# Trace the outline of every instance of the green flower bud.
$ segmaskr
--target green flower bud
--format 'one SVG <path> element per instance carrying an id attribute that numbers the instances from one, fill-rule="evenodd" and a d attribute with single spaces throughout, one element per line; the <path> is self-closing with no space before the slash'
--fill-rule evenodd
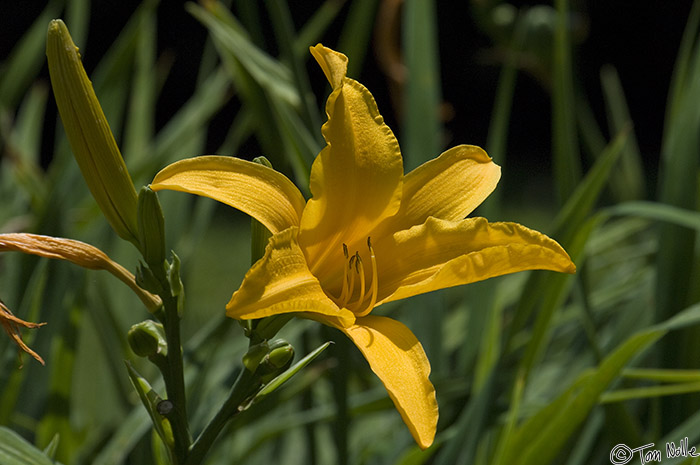
<path id="1" fill-rule="evenodd" d="M 147 357 L 155 363 L 159 360 L 164 360 L 167 355 L 167 344 L 164 329 L 161 324 L 151 320 L 146 320 L 132 326 L 128 332 L 127 339 L 131 348 L 136 355 L 143 357 Z"/>
<path id="2" fill-rule="evenodd" d="M 181 263 L 179 257 L 171 250 L 171 263 L 168 269 L 168 282 L 170 283 L 171 293 L 172 296 L 177 297 L 178 315 L 182 316 L 184 309 L 184 304 L 185 294 L 183 285 L 180 274 L 180 265 Z"/>
<path id="3" fill-rule="evenodd" d="M 160 294 L 163 290 L 162 284 L 155 276 L 149 267 L 144 265 L 143 263 L 140 263 L 136 270 L 135 276 L 135 280 L 139 287 L 148 291 L 154 294 Z"/>
<path id="4" fill-rule="evenodd" d="M 130 176 L 105 116 L 81 62 L 79 51 L 73 42 L 66 26 L 61 20 L 54 20 L 49 23 L 47 38 L 47 57 L 51 81 L 58 109 L 69 141 L 78 164 L 85 180 L 93 196 L 109 223 L 119 236 L 139 246 L 137 220 L 137 194 Z"/>
<path id="5" fill-rule="evenodd" d="M 251 346 L 246 354 L 242 358 L 243 363 L 247 370 L 251 372 L 256 372 L 259 365 L 262 360 L 267 354 L 269 351 L 269 346 L 266 341 L 261 343 Z"/>
<path id="6" fill-rule="evenodd" d="M 294 357 L 294 349 L 292 345 L 285 340 L 279 339 L 268 343 L 271 349 L 263 361 L 264 363 L 268 363 L 275 368 L 286 368 Z"/>
<path id="7" fill-rule="evenodd" d="M 148 187 L 143 187 L 138 194 L 138 221 L 139 241 L 141 245 L 141 250 L 146 263 L 155 270 L 162 270 L 165 262 L 165 236 L 164 219 L 160 203 L 156 193 Z"/>
<path id="8" fill-rule="evenodd" d="M 282 340 L 277 340 L 270 343 L 270 351 L 263 357 L 255 373 L 260 376 L 263 383 L 267 383 L 286 370 L 292 363 L 294 356 L 294 347 L 286 341 Z"/>

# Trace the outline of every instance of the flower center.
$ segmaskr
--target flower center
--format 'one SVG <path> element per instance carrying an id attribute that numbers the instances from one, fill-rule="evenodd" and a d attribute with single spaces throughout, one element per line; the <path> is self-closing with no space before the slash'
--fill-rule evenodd
<path id="1" fill-rule="evenodd" d="M 376 302 L 378 290 L 377 267 L 375 254 L 369 236 L 367 242 L 371 264 L 371 277 L 369 295 L 367 293 L 365 270 L 363 261 L 358 250 L 351 256 L 349 255 L 347 245 L 343 243 L 343 252 L 345 259 L 345 264 L 343 272 L 342 286 L 341 295 L 333 300 L 342 308 L 346 308 L 353 312 L 356 316 L 364 316 L 370 313 Z M 359 289 L 355 288 L 359 285 Z"/>

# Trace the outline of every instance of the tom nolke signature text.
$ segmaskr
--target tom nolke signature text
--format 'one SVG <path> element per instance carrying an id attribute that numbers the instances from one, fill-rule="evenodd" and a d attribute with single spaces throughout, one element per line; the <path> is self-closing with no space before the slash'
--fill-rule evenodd
<path id="1" fill-rule="evenodd" d="M 629 463 L 633 460 L 636 455 L 639 459 L 639 463 L 644 464 L 662 461 L 662 451 L 658 449 L 653 449 L 655 443 L 651 443 L 633 449 L 624 444 L 618 444 L 610 451 L 610 462 L 614 465 L 623 465 Z M 689 442 L 687 436 L 677 445 L 673 442 L 666 442 L 665 458 L 687 457 L 699 457 L 700 455 L 695 446 L 689 447 Z"/>

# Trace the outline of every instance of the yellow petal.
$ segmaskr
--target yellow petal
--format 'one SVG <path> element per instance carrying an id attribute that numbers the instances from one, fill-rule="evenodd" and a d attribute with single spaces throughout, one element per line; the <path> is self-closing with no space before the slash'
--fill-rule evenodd
<path id="1" fill-rule="evenodd" d="M 343 53 L 336 52 L 320 44 L 315 45 L 317 46 L 310 47 L 310 51 L 322 69 L 333 90 L 340 87 L 344 78 L 346 77 L 348 59 Z"/>
<path id="2" fill-rule="evenodd" d="M 94 198 L 112 227 L 119 236 L 138 245 L 137 210 L 137 193 L 98 99 L 82 65 L 78 50 L 73 42 L 66 26 L 61 20 L 52 20 L 49 25 L 47 36 L 47 57 L 51 81 L 60 116 L 74 154 L 84 178 Z"/>
<path id="3" fill-rule="evenodd" d="M 293 226 L 298 226 L 305 203 L 303 196 L 295 185 L 284 175 L 263 165 L 232 157 L 218 156 L 201 156 L 179 161 L 166 167 L 156 175 L 150 187 L 156 191 L 166 189 L 195 194 L 211 198 L 240 210 L 253 217 L 265 226 L 274 234 Z"/>
<path id="4" fill-rule="evenodd" d="M 403 324 L 390 318 L 370 315 L 358 319 L 354 325 L 346 328 L 339 327 L 357 346 L 369 363 L 372 370 L 382 381 L 395 405 L 418 445 L 424 450 L 432 444 L 435 435 L 438 416 L 438 409 L 434 388 L 429 379 L 430 364 L 420 343 L 411 331 Z"/>
<path id="5" fill-rule="evenodd" d="M 553 240 L 542 234 L 515 223 L 488 223 L 484 218 L 472 218 L 456 222 L 430 218 L 424 224 L 397 233 L 392 237 L 376 243 L 375 248 L 378 266 L 380 303 L 396 300 L 436 290 L 483 280 L 488 278 L 526 270 L 540 269 L 571 273 L 575 272 L 575 266 L 563 248 Z"/>
<path id="6" fill-rule="evenodd" d="M 437 158 L 425 163 L 406 175 L 404 181 L 400 218 L 402 225 L 394 230 L 406 229 L 421 224 L 430 216 L 442 219 L 456 221 L 465 218 L 493 192 L 500 178 L 500 167 L 494 163 L 484 150 L 476 146 L 460 145 L 445 152 Z"/>
<path id="7" fill-rule="evenodd" d="M 300 242 L 314 273 L 320 272 L 325 253 L 339 254 L 343 242 L 348 244 L 365 241 L 369 232 L 386 217 L 394 215 L 399 208 L 402 187 L 403 165 L 398 142 L 380 114 L 373 97 L 365 87 L 355 81 L 345 77 L 345 56 L 319 45 L 311 49 L 334 88 L 325 107 L 329 118 L 322 129 L 327 145 L 316 158 L 311 170 L 310 189 L 313 196 L 304 210 L 301 223 Z"/>
<path id="8" fill-rule="evenodd" d="M 290 228 L 271 237 L 264 255 L 247 273 L 240 287 L 233 295 L 227 306 L 227 316 L 238 319 L 256 319 L 278 314 L 297 312 L 309 312 L 305 316 L 314 318 L 312 314 L 324 315 L 336 319 L 341 325 L 351 325 L 354 321 L 354 316 L 350 311 L 339 308 L 332 300 L 327 297 L 317 279 L 310 273 L 304 256 L 297 242 L 298 228 Z"/>
<path id="9" fill-rule="evenodd" d="M 9 251 L 16 251 L 48 258 L 66 260 L 88 269 L 108 271 L 131 288 L 151 312 L 157 310 L 161 305 L 160 298 L 142 289 L 136 284 L 134 276 L 119 264 L 110 259 L 106 254 L 96 247 L 76 240 L 24 233 L 10 233 L 8 234 L 0 234 L 0 252 Z"/>

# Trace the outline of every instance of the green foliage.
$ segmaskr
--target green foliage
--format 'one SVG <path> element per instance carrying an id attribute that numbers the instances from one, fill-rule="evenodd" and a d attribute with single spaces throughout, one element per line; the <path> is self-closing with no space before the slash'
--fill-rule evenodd
<path id="1" fill-rule="evenodd" d="M 239 325 L 225 318 L 223 308 L 251 263 L 251 233 L 254 259 L 261 255 L 269 233 L 235 212 L 222 215 L 211 200 L 142 194 L 139 203 L 139 239 L 149 252 L 148 264 L 140 264 L 135 249 L 115 239 L 81 178 L 60 123 L 54 139 L 42 140 L 56 122 L 45 120 L 53 103 L 46 81 L 38 77 L 45 59 L 46 27 L 52 18 L 65 17 L 75 42 L 87 53 L 96 31 L 88 31 L 90 11 L 102 6 L 86 0 L 51 0 L 2 63 L 0 85 L 0 232 L 27 231 L 79 239 L 99 247 L 172 302 L 182 318 L 183 380 L 191 432 L 171 423 L 161 397 L 167 390 L 157 366 L 134 354 L 127 343 L 129 327 L 149 317 L 136 298 L 106 276 L 15 254 L 0 254 L 0 297 L 21 318 L 49 323 L 22 336 L 47 361 L 46 369 L 29 359 L 20 370 L 14 345 L 0 337 L 0 464 L 132 464 L 173 463 L 169 448 L 177 434 L 196 445 L 221 433 L 204 463 L 315 463 L 478 464 L 608 464 L 611 447 L 622 442 L 633 448 L 654 442 L 660 450 L 667 441 L 700 441 L 700 405 L 698 256 L 694 249 L 700 227 L 698 192 L 700 124 L 700 1 L 694 2 L 679 50 L 668 99 L 658 166 L 645 167 L 660 176 L 657 194 L 649 187 L 624 81 L 612 66 L 599 69 L 603 101 L 589 101 L 580 88 L 572 1 L 518 8 L 498 0 L 473 3 L 463 22 L 474 22 L 496 47 L 500 71 L 486 147 L 505 172 L 518 168 L 508 140 L 518 80 L 528 73 L 550 94 L 553 176 L 543 193 L 527 194 L 523 203 L 507 189 L 498 190 L 478 211 L 493 220 L 546 218 L 547 232 L 565 247 L 579 268 L 574 276 L 537 272 L 509 276 L 381 307 L 382 312 L 399 313 L 422 341 L 431 360 L 441 413 L 435 444 L 425 452 L 417 449 L 382 387 L 350 344 L 318 325 L 283 317 Z M 390 11 L 375 0 L 323 1 L 304 24 L 295 24 L 294 2 L 187 3 L 185 9 L 209 35 L 194 90 L 185 104 L 156 125 L 163 84 L 170 77 L 169 55 L 158 50 L 158 2 L 143 0 L 94 69 L 89 74 L 137 189 L 148 183 L 158 169 L 178 159 L 205 153 L 209 136 L 223 109 L 237 109 L 216 152 L 234 155 L 251 146 L 296 180 L 305 195 L 311 163 L 323 144 L 320 130 L 324 113 L 320 73 L 307 71 L 308 47 L 321 40 L 350 56 L 350 76 L 360 79 L 371 56 L 387 59 L 386 50 L 396 51 L 407 80 L 394 82 L 380 109 L 400 122 L 395 128 L 410 168 L 440 154 L 448 136 L 440 107 L 444 92 L 440 76 L 452 72 L 440 63 L 441 26 L 436 2 L 405 2 L 403 11 Z M 285 340 L 282 362 L 265 378 L 240 366 L 249 349 L 247 335 L 270 340 L 278 331 Z M 403 35 L 373 33 L 374 26 L 394 14 Z M 590 109 L 604 106 L 608 120 L 601 124 Z M 229 426 L 216 413 L 228 401 Z M 503 178 L 527 182 L 527 171 Z M 478 61 L 466 56 L 473 73 L 480 71 Z M 293 364 L 287 345 L 303 356 Z M 42 151 L 48 151 L 49 166 L 42 166 Z M 266 346 L 255 366 L 274 349 Z M 163 253 L 175 249 L 169 265 Z"/>
<path id="2" fill-rule="evenodd" d="M 0 459 L 4 464 L 11 465 L 54 465 L 57 463 L 44 453 L 32 445 L 16 433 L 9 429 L 4 427 L 0 427 Z"/>

